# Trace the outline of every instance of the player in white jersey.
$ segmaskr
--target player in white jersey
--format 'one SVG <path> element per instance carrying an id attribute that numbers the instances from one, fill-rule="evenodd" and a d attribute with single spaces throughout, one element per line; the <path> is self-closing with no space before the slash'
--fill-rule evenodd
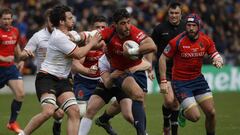
<path id="1" fill-rule="evenodd" d="M 36 67 L 37 65 L 37 72 L 39 72 L 41 65 L 43 62 L 46 56 L 47 48 L 49 45 L 49 39 L 53 30 L 52 25 L 49 19 L 49 14 L 50 16 L 51 9 L 47 9 L 44 15 L 46 23 L 44 28 L 35 33 L 29 40 L 27 44 L 21 54 L 22 59 L 27 59 L 25 58 L 33 57 L 35 58 L 37 62 Z M 55 113 L 53 117 L 54 117 L 53 131 L 53 135 L 60 135 L 61 129 L 61 122 L 64 115 L 64 113 L 62 109 L 58 108 L 59 109 L 56 109 Z"/>
<path id="2" fill-rule="evenodd" d="M 40 70 L 37 75 L 36 82 L 36 89 L 38 97 L 42 105 L 42 111 L 38 114 L 33 117 L 24 129 L 25 130 L 18 135 L 30 135 L 54 114 L 56 108 L 59 106 L 65 111 L 68 117 L 67 120 L 67 135 L 77 135 L 79 126 L 80 119 L 79 110 L 75 97 L 72 90 L 72 86 L 68 78 L 71 68 L 72 58 L 80 59 L 94 46 L 98 43 L 101 38 L 100 34 L 96 33 L 88 44 L 83 47 L 79 48 L 76 44 L 69 39 L 68 35 L 74 24 L 73 16 L 70 8 L 64 5 L 60 5 L 53 8 L 50 14 L 50 20 L 54 27 L 55 27 L 50 37 L 49 41 L 49 45 L 47 49 L 47 54 L 45 59 L 41 66 Z"/>

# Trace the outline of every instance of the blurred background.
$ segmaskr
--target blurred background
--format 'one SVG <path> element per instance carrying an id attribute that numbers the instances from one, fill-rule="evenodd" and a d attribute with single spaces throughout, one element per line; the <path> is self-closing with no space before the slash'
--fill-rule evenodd
<path id="1" fill-rule="evenodd" d="M 203 31 L 211 37 L 212 37 L 216 44 L 217 50 L 221 53 L 224 58 L 225 64 L 224 68 L 218 70 L 211 65 L 210 61 L 206 60 L 203 69 L 204 75 L 213 91 L 217 114 L 217 135 L 239 135 L 240 131 L 240 120 L 235 118 L 240 114 L 239 104 L 240 92 L 240 19 L 240 0 L 179 0 L 183 5 L 184 16 L 191 12 L 195 12 L 199 14 L 203 21 Z M 167 6 L 171 0 L 60 0 L 0 0 L 0 9 L 4 7 L 9 7 L 14 10 L 14 26 L 18 27 L 21 33 L 21 46 L 23 49 L 28 40 L 34 33 L 42 28 L 44 24 L 43 14 L 45 10 L 60 3 L 69 5 L 73 9 L 76 20 L 76 31 L 89 30 L 89 20 L 94 15 L 103 15 L 108 18 L 110 23 L 112 14 L 117 7 L 125 7 L 132 14 L 132 23 L 150 35 L 153 29 L 157 24 L 162 23 L 166 16 Z M 36 68 L 34 59 L 26 60 L 24 72 L 24 84 L 25 90 L 28 95 L 25 98 L 23 107 L 19 119 L 20 125 L 25 126 L 32 116 L 39 112 L 40 108 L 35 94 L 35 87 L 34 85 Z M 148 126 L 147 130 L 150 135 L 160 135 L 162 127 L 162 117 L 161 113 L 162 95 L 158 94 L 159 88 L 156 80 L 152 81 L 148 81 L 149 93 L 156 93 L 148 95 L 146 100 L 147 106 L 146 110 L 147 114 Z M 0 105 L 1 109 L 0 116 L 0 135 L 13 135 L 4 125 L 8 122 L 10 107 L 10 103 L 13 96 L 8 87 L 4 87 L 0 92 Z M 131 125 L 125 122 L 120 114 L 111 121 L 114 128 L 122 135 L 133 135 L 135 132 Z M 204 117 L 202 117 L 200 122 L 192 124 L 189 122 L 185 128 L 180 128 L 180 134 L 189 135 L 201 135 L 205 133 L 204 128 Z M 51 130 L 52 120 L 50 120 L 34 133 L 34 135 L 49 135 Z M 105 131 L 93 124 L 90 135 L 104 135 Z M 62 128 L 63 134 L 66 133 L 66 121 L 64 121 Z"/>
<path id="2" fill-rule="evenodd" d="M 43 27 L 44 23 L 43 14 L 45 10 L 60 3 L 69 5 L 73 10 L 76 20 L 76 30 L 81 31 L 89 29 L 89 24 L 90 18 L 94 15 L 102 15 L 108 18 L 111 24 L 111 17 L 115 8 L 124 7 L 132 14 L 132 23 L 150 35 L 154 27 L 166 18 L 166 10 L 170 0 L 60 0 L 0 0 L 0 8 L 5 7 L 9 7 L 14 10 L 15 15 L 14 18 L 14 26 L 18 27 L 21 33 L 21 47 L 24 48 L 29 38 L 37 31 Z M 203 71 L 212 74 L 207 77 L 208 81 L 212 81 L 212 88 L 218 87 L 227 90 L 236 90 L 240 89 L 240 69 L 239 71 L 240 60 L 240 0 L 177 0 L 182 3 L 183 11 L 183 17 L 192 12 L 198 13 L 201 17 L 203 21 L 202 31 L 209 35 L 215 42 L 217 49 L 224 57 L 226 67 L 220 71 L 225 75 L 219 74 L 219 71 L 208 66 L 203 66 Z M 23 73 L 24 75 L 35 74 L 36 69 L 35 64 L 33 59 L 31 59 L 26 61 L 25 67 Z M 238 82 L 231 84 L 232 80 L 235 77 Z M 153 89 L 159 89 L 154 82 Z M 212 63 L 206 60 L 204 63 L 207 65 Z M 215 84 L 214 80 L 219 80 L 220 84 Z"/>

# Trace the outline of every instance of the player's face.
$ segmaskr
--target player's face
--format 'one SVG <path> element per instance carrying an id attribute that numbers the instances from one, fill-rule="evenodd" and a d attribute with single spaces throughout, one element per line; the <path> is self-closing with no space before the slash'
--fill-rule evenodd
<path id="1" fill-rule="evenodd" d="M 174 25 L 178 25 L 180 22 L 182 16 L 180 7 L 176 7 L 174 10 L 174 8 L 170 8 L 168 11 L 168 14 L 169 22 Z"/>
<path id="2" fill-rule="evenodd" d="M 186 31 L 188 35 L 189 38 L 192 39 L 196 39 L 198 35 L 199 28 L 197 24 L 192 22 L 188 22 L 186 25 Z"/>
<path id="3" fill-rule="evenodd" d="M 126 37 L 130 35 L 130 29 L 131 23 L 130 22 L 130 18 L 125 18 L 123 19 L 118 22 L 117 21 L 116 28 L 117 31 L 119 35 L 120 33 L 120 36 Z"/>
<path id="4" fill-rule="evenodd" d="M 66 12 L 65 15 L 66 16 L 65 25 L 68 29 L 68 30 L 72 30 L 72 29 L 74 26 L 74 20 L 73 16 L 71 12 Z"/>
<path id="5" fill-rule="evenodd" d="M 13 19 L 11 14 L 3 14 L 1 18 L 1 25 L 2 25 L 7 28 L 8 28 L 12 25 Z"/>
<path id="6" fill-rule="evenodd" d="M 93 26 L 93 29 L 97 29 L 101 30 L 105 28 L 106 26 L 107 28 L 107 23 L 105 22 L 95 22 Z"/>

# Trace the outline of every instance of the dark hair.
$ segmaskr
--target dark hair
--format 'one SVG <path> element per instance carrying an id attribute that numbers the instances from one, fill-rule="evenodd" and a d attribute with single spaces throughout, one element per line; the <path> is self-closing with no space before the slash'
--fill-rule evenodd
<path id="1" fill-rule="evenodd" d="M 1 18 L 3 14 L 11 14 L 12 17 L 13 15 L 13 11 L 9 8 L 5 8 L 0 11 L 0 16 Z"/>
<path id="2" fill-rule="evenodd" d="M 52 13 L 52 8 L 47 9 L 44 13 L 44 18 L 46 22 L 49 16 L 50 18 L 51 11 Z"/>
<path id="3" fill-rule="evenodd" d="M 60 23 L 61 20 L 64 21 L 66 20 L 65 12 L 71 12 L 71 10 L 68 6 L 62 5 L 57 5 L 59 6 L 55 6 L 50 13 L 50 17 L 49 15 L 50 20 L 53 25 L 53 26 L 58 27 Z"/>
<path id="4" fill-rule="evenodd" d="M 92 26 L 93 25 L 94 25 L 95 22 L 106 22 L 107 24 L 107 18 L 101 15 L 97 16 L 94 16 L 92 17 L 90 22 Z"/>
<path id="5" fill-rule="evenodd" d="M 172 8 L 175 9 L 178 7 L 182 8 L 181 7 L 181 3 L 174 1 L 176 2 L 171 2 L 168 7 L 170 7 L 168 9 Z"/>
<path id="6" fill-rule="evenodd" d="M 116 23 L 125 18 L 130 18 L 130 14 L 129 13 L 126 9 L 122 8 L 123 9 L 119 9 L 114 12 L 113 17 L 113 21 Z"/>

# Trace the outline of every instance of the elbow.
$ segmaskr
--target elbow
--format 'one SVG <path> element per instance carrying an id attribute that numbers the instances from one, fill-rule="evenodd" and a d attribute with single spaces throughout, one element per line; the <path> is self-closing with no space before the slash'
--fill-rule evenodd
<path id="1" fill-rule="evenodd" d="M 152 48 L 152 52 L 156 53 L 157 51 L 157 47 L 154 45 Z"/>

